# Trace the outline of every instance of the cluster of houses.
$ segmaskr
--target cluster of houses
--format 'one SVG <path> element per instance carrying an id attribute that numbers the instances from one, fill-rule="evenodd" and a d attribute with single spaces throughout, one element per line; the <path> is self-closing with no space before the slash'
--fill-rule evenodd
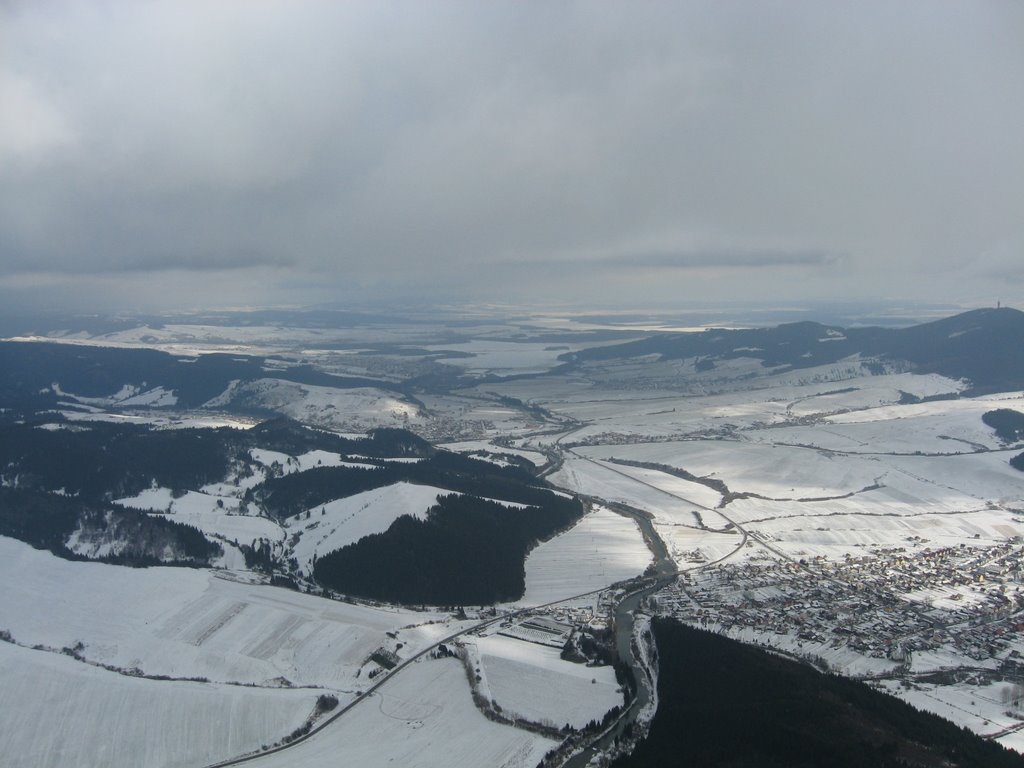
<path id="1" fill-rule="evenodd" d="M 746 629 L 770 639 L 772 634 L 794 637 L 799 641 L 848 648 L 866 656 L 908 663 L 914 652 L 939 650 L 962 658 L 964 665 L 987 661 L 1015 661 L 1024 650 L 1024 548 L 1017 540 L 995 546 L 977 547 L 962 545 L 933 549 L 882 548 L 867 556 L 847 556 L 842 561 L 815 557 L 797 563 L 772 560 L 723 565 L 682 574 L 676 583 L 653 597 L 657 610 L 673 614 L 691 623 L 729 631 Z"/>

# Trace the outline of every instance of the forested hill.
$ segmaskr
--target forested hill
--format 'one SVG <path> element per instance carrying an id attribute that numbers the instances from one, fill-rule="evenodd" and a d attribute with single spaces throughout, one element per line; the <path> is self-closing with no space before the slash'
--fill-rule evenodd
<path id="1" fill-rule="evenodd" d="M 461 605 L 482 605 L 519 599 L 525 592 L 525 558 L 534 545 L 575 523 L 584 514 L 581 502 L 547 491 L 538 491 L 533 505 L 512 506 L 476 496 L 454 494 L 441 497 L 423 520 L 408 516 L 400 517 L 387 531 L 367 537 L 317 560 L 313 571 L 317 582 L 343 593 L 406 604 Z"/>
<path id="2" fill-rule="evenodd" d="M 399 391 L 395 384 L 375 379 L 337 376 L 319 371 L 308 365 L 289 364 L 277 359 L 251 355 L 211 353 L 189 358 L 151 349 L 106 347 L 48 342 L 0 341 L 0 403 L 43 407 L 55 403 L 60 397 L 50 388 L 56 382 L 62 391 L 85 397 L 107 398 L 127 386 L 143 391 L 159 387 L 174 393 L 179 407 L 197 407 L 223 393 L 233 381 L 247 382 L 269 377 L 301 384 L 338 388 L 370 387 Z"/>
<path id="3" fill-rule="evenodd" d="M 231 428 L 163 430 L 135 424 L 92 422 L 88 425 L 52 423 L 41 424 L 25 423 L 0 424 L 0 479 L 5 485 L 46 492 L 59 492 L 92 502 L 134 495 L 154 484 L 182 492 L 223 480 L 234 462 L 247 460 L 249 449 L 262 448 L 293 455 L 315 450 L 380 457 L 424 458 L 435 453 L 431 445 L 409 431 L 398 429 L 377 429 L 364 438 L 352 439 L 308 428 L 286 419 L 275 419 L 245 431 Z"/>
<path id="4" fill-rule="evenodd" d="M 300 474 L 291 474 L 269 479 L 248 496 L 259 501 L 271 515 L 283 519 L 336 499 L 403 481 L 433 486 L 453 491 L 520 504 L 534 505 L 544 503 L 551 494 L 546 483 L 524 468 L 517 466 L 503 466 L 446 451 L 440 451 L 417 463 L 400 463 L 380 462 L 375 468 L 329 467 L 314 468 Z"/>
<path id="5" fill-rule="evenodd" d="M 1024 757 L 935 715 L 923 712 L 895 697 L 875 690 L 865 683 L 818 672 L 812 668 L 749 645 L 665 619 L 652 622 L 659 657 L 658 706 L 649 734 L 630 755 L 614 762 L 615 768 L 663 768 L 699 766 L 703 768 L 966 768 L 1024 768 Z"/>
<path id="6" fill-rule="evenodd" d="M 132 565 L 171 564 L 208 565 L 223 552 L 221 545 L 192 526 L 117 505 L 113 500 L 133 496 L 152 487 L 167 487 L 178 498 L 205 485 L 253 474 L 251 451 L 259 448 L 293 456 L 316 450 L 373 457 L 383 465 L 386 458 L 420 459 L 436 453 L 426 441 L 402 429 L 378 429 L 363 438 L 348 438 L 304 427 L 286 419 L 275 419 L 245 431 L 231 428 L 163 430 L 135 424 L 95 422 L 85 425 L 50 421 L 0 423 L 0 533 L 71 559 L 89 558 Z"/>
<path id="7" fill-rule="evenodd" d="M 385 428 L 356 439 L 309 428 L 281 418 L 247 429 L 159 429 L 133 423 L 70 423 L 52 415 L 49 420 L 0 423 L 0 532 L 66 558 L 99 560 L 132 565 L 211 565 L 233 547 L 241 551 L 248 565 L 272 575 L 307 579 L 310 574 L 324 587 L 347 594 L 398 602 L 442 605 L 491 603 L 521 597 L 524 589 L 524 560 L 531 547 L 572 524 L 585 512 L 579 500 L 557 492 L 525 466 L 489 462 L 434 448 L 410 431 Z M 356 539 L 316 560 L 311 574 L 301 572 L 289 548 L 321 523 L 289 528 L 299 517 L 324 516 L 323 505 L 398 483 L 429 487 L 433 498 L 422 506 L 401 509 L 385 531 Z M 238 541 L 221 534 L 217 526 L 223 511 L 235 526 L 248 516 L 290 533 L 288 545 L 265 538 Z M 172 506 L 179 502 L 185 510 L 209 510 L 199 515 L 203 530 L 176 522 Z M 131 500 L 140 495 L 159 499 L 159 506 Z"/>
<path id="8" fill-rule="evenodd" d="M 742 357 L 760 359 L 765 367 L 804 368 L 832 363 L 852 355 L 884 362 L 902 362 L 910 364 L 914 371 L 970 380 L 975 393 L 1024 388 L 1024 312 L 1009 308 L 974 310 L 939 320 L 901 329 L 874 327 L 844 328 L 811 322 L 791 323 L 769 328 L 731 330 L 712 329 L 697 333 L 662 334 L 622 344 L 588 349 L 562 356 L 567 362 L 585 362 L 655 355 L 663 359 L 697 358 L 702 366 L 710 368 L 718 361 Z"/>

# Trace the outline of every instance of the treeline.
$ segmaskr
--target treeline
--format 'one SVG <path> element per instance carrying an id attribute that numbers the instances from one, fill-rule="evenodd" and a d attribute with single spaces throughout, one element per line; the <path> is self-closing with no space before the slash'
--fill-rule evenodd
<path id="1" fill-rule="evenodd" d="M 406 515 L 396 520 L 386 532 L 369 536 L 315 560 L 313 576 L 323 586 L 343 593 L 390 602 L 439 605 L 466 604 L 479 605 L 518 599 L 525 591 L 525 556 L 535 543 L 574 523 L 584 512 L 580 501 L 537 489 L 542 506 L 514 508 L 471 496 L 442 496 L 423 521 Z"/>
<path id="2" fill-rule="evenodd" d="M 220 545 L 207 539 L 198 529 L 160 517 L 112 505 L 114 499 L 133 496 L 154 485 L 170 488 L 175 495 L 224 479 L 235 462 L 249 461 L 248 450 L 257 447 L 295 454 L 318 450 L 386 457 L 427 456 L 435 450 L 419 437 L 403 429 L 381 429 L 357 440 L 309 429 L 287 419 L 277 419 L 248 430 L 229 429 L 154 429 L 144 425 L 97 422 L 82 424 L 55 421 L 0 424 L 0 535 L 8 535 L 67 558 L 80 559 L 65 546 L 73 530 L 110 542 L 118 553 L 101 559 L 135 566 L 164 562 L 205 565 L 222 553 Z M 247 556 L 263 562 L 255 548 Z"/>
<path id="3" fill-rule="evenodd" d="M 648 735 L 629 756 L 615 761 L 616 768 L 639 768 L 671 766 L 805 768 L 907 768 L 917 766 L 960 768 L 1022 768 L 1024 757 L 933 714 L 922 712 L 893 696 L 878 691 L 861 682 L 819 672 L 810 667 L 715 634 L 687 627 L 671 619 L 654 619 L 653 626 L 659 654 L 658 708 Z"/>
<path id="4" fill-rule="evenodd" d="M 433 452 L 431 445 L 412 433 L 401 429 L 378 429 L 361 439 L 350 439 L 307 428 L 287 419 L 275 419 L 248 430 L 229 429 L 154 429 L 144 425 L 98 422 L 78 423 L 32 423 L 0 425 L 0 475 L 6 484 L 45 490 L 58 490 L 88 499 L 113 499 L 134 495 L 156 483 L 180 492 L 225 479 L 232 461 L 247 458 L 248 449 L 259 447 L 295 455 L 314 450 L 392 457 L 425 456 Z"/>
<path id="5" fill-rule="evenodd" d="M 445 451 L 439 451 L 428 458 L 412 463 L 381 463 L 377 469 L 345 467 L 320 467 L 271 479 L 254 490 L 251 497 L 260 499 L 270 513 L 282 519 L 305 511 L 333 500 L 403 481 L 437 486 L 449 490 L 508 501 L 534 505 L 547 505 L 553 495 L 544 482 L 521 466 L 504 466 Z"/>
<path id="6" fill-rule="evenodd" d="M 21 540 L 39 549 L 45 549 L 65 559 L 88 559 L 67 548 L 68 538 L 77 531 L 81 541 L 118 542 L 117 553 L 90 559 L 119 564 L 137 566 L 161 564 L 184 565 L 206 565 L 224 552 L 219 544 L 210 541 L 196 528 L 157 516 L 109 505 L 84 504 L 81 500 L 44 492 L 12 488 L 0 488 L 0 534 Z"/>
<path id="7" fill-rule="evenodd" d="M 266 357 L 231 353 L 211 353 L 192 358 L 183 358 L 158 350 L 85 346 L 47 342 L 0 342 L 0 405 L 9 401 L 30 400 L 40 406 L 56 404 L 58 397 L 49 389 L 54 382 L 59 383 L 63 391 L 86 397 L 109 397 L 127 384 L 149 389 L 159 386 L 174 393 L 181 407 L 198 407 L 223 393 L 232 382 L 274 378 L 303 384 L 341 388 L 368 387 L 397 391 L 402 389 L 390 382 L 373 379 L 337 376 L 319 371 L 307 365 L 280 366 L 280 358 L 269 358 L 277 363 L 272 373 L 268 372 Z"/>
<path id="8" fill-rule="evenodd" d="M 380 428 L 373 430 L 364 438 L 346 438 L 336 434 L 308 428 L 293 420 L 286 418 L 276 418 L 264 422 L 249 430 L 244 441 L 252 447 L 268 448 L 293 455 L 297 455 L 314 450 L 320 450 L 342 454 L 358 454 L 376 457 L 425 457 L 434 454 L 434 448 L 426 441 L 408 430 L 397 428 Z"/>
<path id="9" fill-rule="evenodd" d="M 1024 413 L 1011 409 L 1002 408 L 983 413 L 982 418 L 984 423 L 995 430 L 997 436 L 1006 443 L 1013 443 L 1024 439 Z"/>
<path id="10" fill-rule="evenodd" d="M 8 425 L 0 429 L 0 472 L 7 484 L 44 490 L 62 489 L 67 493 L 91 500 L 118 498 L 136 494 L 155 482 L 159 485 L 183 490 L 222 480 L 228 472 L 231 442 L 238 430 L 218 429 L 155 430 L 139 425 L 92 422 L 86 427 L 74 425 L 58 428 L 40 428 L 31 424 Z"/>

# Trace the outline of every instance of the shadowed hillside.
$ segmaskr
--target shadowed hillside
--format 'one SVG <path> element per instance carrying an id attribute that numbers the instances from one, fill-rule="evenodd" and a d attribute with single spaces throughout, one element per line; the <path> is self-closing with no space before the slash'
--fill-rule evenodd
<path id="1" fill-rule="evenodd" d="M 616 768 L 663 768 L 671 766 L 710 768 L 913 768 L 1023 768 L 1024 757 L 939 717 L 918 710 L 895 697 L 876 691 L 864 683 L 818 672 L 812 668 L 759 649 L 667 619 L 652 622 L 659 655 L 658 708 L 648 736 L 631 755 L 614 763 Z"/>
<path id="2" fill-rule="evenodd" d="M 796 369 L 829 364 L 854 355 L 879 362 L 908 363 L 918 373 L 935 373 L 972 382 L 972 394 L 1024 388 L 1024 313 L 1010 308 L 974 310 L 936 321 L 899 329 L 872 327 L 847 329 L 810 322 L 790 323 L 771 328 L 732 330 L 712 329 L 698 333 L 663 334 L 623 344 L 594 348 L 565 355 L 560 358 L 572 362 L 609 360 L 657 354 L 663 359 L 699 358 L 700 366 L 711 369 L 716 361 L 743 357 L 760 359 L 764 366 Z"/>

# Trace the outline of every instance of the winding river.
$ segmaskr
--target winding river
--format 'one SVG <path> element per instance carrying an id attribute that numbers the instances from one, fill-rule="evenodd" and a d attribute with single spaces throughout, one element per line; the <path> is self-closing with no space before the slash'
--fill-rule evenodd
<path id="1" fill-rule="evenodd" d="M 634 627 L 634 613 L 645 598 L 663 588 L 675 579 L 677 571 L 664 543 L 655 531 L 649 518 L 622 505 L 611 505 L 618 514 L 628 515 L 636 520 L 655 557 L 653 580 L 648 585 L 626 595 L 615 608 L 615 642 L 618 656 L 629 663 L 637 684 L 636 692 L 632 702 L 613 725 L 586 748 L 565 762 L 563 768 L 584 768 L 597 753 L 607 750 L 624 731 L 635 722 L 639 714 L 652 699 L 652 682 L 645 667 L 633 653 L 632 642 Z"/>

